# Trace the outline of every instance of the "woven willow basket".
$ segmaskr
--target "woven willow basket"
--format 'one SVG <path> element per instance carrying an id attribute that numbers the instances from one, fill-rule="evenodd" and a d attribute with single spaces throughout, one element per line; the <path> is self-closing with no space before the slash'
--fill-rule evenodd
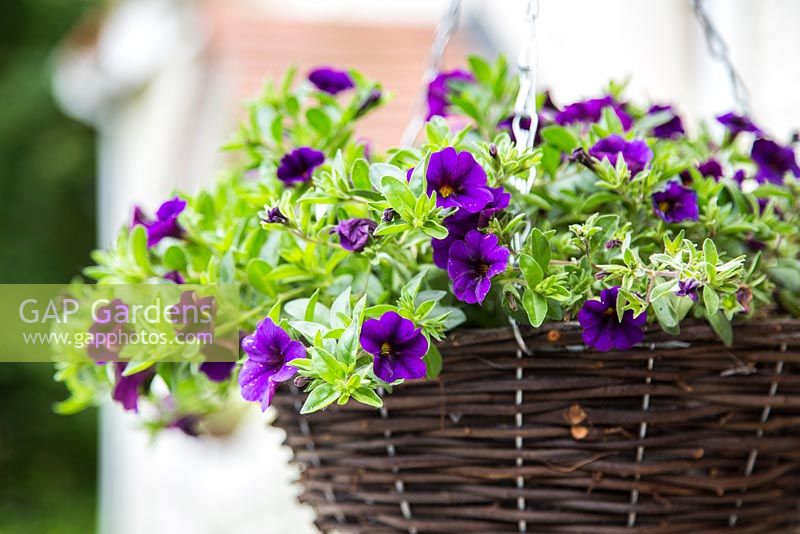
<path id="1" fill-rule="evenodd" d="M 678 338 L 650 331 L 644 344 L 630 351 L 603 353 L 583 350 L 579 326 L 567 323 L 522 332 L 530 354 L 522 354 L 510 329 L 454 331 L 441 347 L 446 362 L 439 380 L 411 382 L 397 388 L 380 411 L 353 403 L 307 417 L 297 414 L 304 398 L 296 389 L 276 397 L 277 425 L 285 430 L 296 461 L 301 467 L 302 500 L 314 507 L 320 531 L 376 534 L 405 532 L 424 533 L 590 532 L 594 534 L 644 532 L 800 532 L 800 320 L 777 320 L 735 325 L 736 346 L 726 349 L 706 325 L 687 325 Z"/>

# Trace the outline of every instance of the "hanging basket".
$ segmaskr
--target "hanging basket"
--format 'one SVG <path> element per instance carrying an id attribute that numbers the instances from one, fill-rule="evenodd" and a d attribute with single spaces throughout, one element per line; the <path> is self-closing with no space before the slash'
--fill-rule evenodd
<path id="1" fill-rule="evenodd" d="M 447 363 L 439 380 L 404 383 L 386 398 L 383 411 L 352 403 L 309 416 L 297 414 L 303 399 L 298 389 L 276 396 L 277 426 L 284 429 L 300 470 L 301 500 L 314 508 L 322 532 L 382 533 L 628 532 L 786 532 L 800 522 L 800 320 L 775 320 L 736 325 L 736 345 L 725 348 L 706 324 L 686 324 L 678 337 L 651 331 L 642 346 L 625 352 L 601 353 L 583 350 L 579 327 L 568 322 L 522 331 L 531 355 L 522 354 L 510 328 L 455 331 L 440 348 Z"/>

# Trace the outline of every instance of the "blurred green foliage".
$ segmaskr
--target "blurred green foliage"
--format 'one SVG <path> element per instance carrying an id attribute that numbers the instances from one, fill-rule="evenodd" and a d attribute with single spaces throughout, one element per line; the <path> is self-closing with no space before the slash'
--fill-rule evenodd
<path id="1" fill-rule="evenodd" d="M 87 10 L 100 2 L 93 0 L 5 0 L 0 19 L 0 195 L 4 206 L 0 213 L 0 283 L 59 283 L 68 281 L 86 263 L 95 239 L 95 173 L 94 132 L 61 115 L 51 97 L 49 61 L 53 47 Z M 52 404 L 64 397 L 61 385 L 52 383 L 52 367 L 47 364 L 0 364 L 0 533 L 7 534 L 84 534 L 95 531 L 97 428 L 95 411 L 66 419 L 52 413 Z"/>

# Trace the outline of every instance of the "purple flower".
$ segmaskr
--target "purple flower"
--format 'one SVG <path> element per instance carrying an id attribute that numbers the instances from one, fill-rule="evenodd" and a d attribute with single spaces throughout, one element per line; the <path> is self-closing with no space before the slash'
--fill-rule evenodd
<path id="1" fill-rule="evenodd" d="M 365 115 L 378 105 L 382 97 L 382 91 L 378 88 L 372 88 L 357 109 L 355 113 L 355 118 L 357 119 Z M 365 157 L 369 160 L 368 147 L 365 147 Z"/>
<path id="2" fill-rule="evenodd" d="M 647 320 L 647 313 L 643 312 L 635 318 L 632 310 L 626 310 L 623 315 L 622 322 L 618 320 L 616 307 L 619 285 L 611 288 L 603 290 L 600 295 L 600 300 L 587 300 L 577 315 L 578 321 L 583 329 L 583 339 L 585 344 L 594 348 L 599 351 L 606 352 L 613 348 L 619 350 L 627 350 L 643 340 L 644 334 L 643 330 Z"/>
<path id="3" fill-rule="evenodd" d="M 176 284 L 184 284 L 185 280 L 179 271 L 171 271 L 166 273 L 163 278 L 168 281 L 170 281 Z"/>
<path id="4" fill-rule="evenodd" d="M 449 96 L 451 91 L 455 89 L 453 86 L 459 83 L 470 83 L 474 82 L 473 76 L 469 73 L 462 70 L 454 70 L 452 71 L 439 73 L 428 85 L 427 99 L 428 111 L 426 121 L 435 116 L 447 116 L 450 102 Z"/>
<path id="5" fill-rule="evenodd" d="M 222 382 L 226 380 L 230 377 L 235 366 L 235 362 L 205 362 L 200 365 L 200 371 L 204 373 L 211 381 L 218 382 Z"/>
<path id="6" fill-rule="evenodd" d="M 184 435 L 191 437 L 196 437 L 200 436 L 201 432 L 199 427 L 200 421 L 199 417 L 192 415 L 185 415 L 175 419 L 167 425 L 167 428 L 180 430 Z"/>
<path id="7" fill-rule="evenodd" d="M 783 184 L 784 176 L 787 172 L 791 172 L 795 177 L 800 177 L 800 168 L 797 163 L 795 158 L 795 154 L 792 148 L 779 145 L 772 140 L 764 139 L 757 139 L 752 146 L 751 157 L 758 167 L 755 178 L 759 183 L 770 182 L 777 184 Z"/>
<path id="8" fill-rule="evenodd" d="M 678 284 L 678 288 L 675 293 L 676 296 L 683 297 L 688 297 L 692 299 L 690 300 L 697 301 L 698 299 L 698 293 L 697 291 L 700 284 L 695 278 L 690 278 L 685 280 L 680 280 Z"/>
<path id="9" fill-rule="evenodd" d="M 148 247 L 153 247 L 164 238 L 169 237 L 179 238 L 183 236 L 183 230 L 178 223 L 178 216 L 182 213 L 188 203 L 177 196 L 161 204 L 156 213 L 156 220 L 149 219 L 139 207 L 135 208 L 130 227 L 134 227 L 139 225 L 144 226 L 147 232 L 148 240 Z"/>
<path id="10" fill-rule="evenodd" d="M 258 324 L 254 333 L 245 337 L 242 343 L 242 348 L 248 356 L 241 369 L 238 380 L 243 398 L 248 401 L 259 401 L 263 412 L 269 406 L 279 383 L 287 381 L 296 374 L 297 369 L 288 364 L 293 360 L 305 357 L 306 353 L 304 346 L 300 342 L 291 339 L 287 333 L 269 318 L 265 318 Z"/>
<path id="11" fill-rule="evenodd" d="M 716 120 L 720 123 L 725 126 L 729 133 L 734 137 L 742 132 L 748 132 L 760 135 L 763 133 L 761 129 L 753 123 L 751 119 L 745 116 L 730 112 L 716 117 Z"/>
<path id="12" fill-rule="evenodd" d="M 653 136 L 661 139 L 674 139 L 684 135 L 685 131 L 683 126 L 681 117 L 674 112 L 672 106 L 668 105 L 654 105 L 647 111 L 648 115 L 664 112 L 668 111 L 672 113 L 672 117 L 668 121 L 653 128 L 652 133 Z"/>
<path id="13" fill-rule="evenodd" d="M 313 70 L 309 73 L 308 80 L 321 91 L 334 95 L 340 92 L 355 87 L 349 74 L 345 71 L 336 70 L 329 67 L 321 67 Z"/>
<path id="14" fill-rule="evenodd" d="M 501 187 L 496 188 L 488 188 L 492 194 L 492 199 L 479 213 L 470 213 L 462 209 L 457 210 L 454 214 L 444 219 L 444 224 L 448 231 L 448 236 L 443 239 L 432 239 L 433 257 L 434 262 L 440 269 L 447 269 L 450 246 L 456 241 L 463 240 L 468 231 L 486 227 L 494 216 L 508 206 L 511 196 Z"/>
<path id="15" fill-rule="evenodd" d="M 607 159 L 611 165 L 616 166 L 618 155 L 621 154 L 633 177 L 645 168 L 645 167 L 653 157 L 653 153 L 644 141 L 636 140 L 629 142 L 617 135 L 612 135 L 600 140 L 590 148 L 589 154 L 598 160 Z"/>
<path id="16" fill-rule="evenodd" d="M 450 246 L 447 268 L 448 274 L 453 283 L 453 292 L 458 299 L 464 302 L 472 304 L 481 304 L 491 288 L 491 278 L 505 271 L 509 256 L 509 250 L 499 245 L 497 236 L 490 234 L 483 234 L 475 230 L 470 230 L 462 240 L 456 241 Z"/>
<path id="17" fill-rule="evenodd" d="M 655 212 L 665 221 L 669 223 L 675 223 L 687 220 L 698 220 L 699 216 L 699 212 L 697 198 L 697 193 L 692 189 L 682 186 L 679 181 L 673 181 L 668 184 L 667 188 L 663 191 L 652 194 L 652 200 Z"/>
<path id="18" fill-rule="evenodd" d="M 696 167 L 703 177 L 711 177 L 718 181 L 722 178 L 723 174 L 723 170 L 721 165 L 716 159 L 712 158 L 704 162 L 701 163 Z"/>
<path id="19" fill-rule="evenodd" d="M 631 126 L 633 121 L 631 117 L 626 113 L 621 105 L 615 102 L 611 96 L 606 96 L 601 98 L 592 99 L 567 105 L 563 110 L 558 112 L 555 116 L 555 122 L 560 125 L 568 125 L 576 123 L 595 123 L 599 121 L 602 115 L 603 108 L 612 107 L 620 121 L 623 127 L 626 132 Z"/>
<path id="20" fill-rule="evenodd" d="M 343 221 L 338 224 L 335 229 L 339 236 L 342 247 L 347 250 L 355 252 L 360 252 L 365 248 L 372 236 L 373 232 L 377 226 L 376 222 L 370 219 L 360 218 L 352 218 Z"/>
<path id="21" fill-rule="evenodd" d="M 360 339 L 361 347 L 367 352 L 373 355 L 373 366 L 374 374 L 388 384 L 400 379 L 414 379 L 424 377 L 426 373 L 426 368 L 423 358 L 427 352 L 429 345 L 428 341 L 419 328 L 415 328 L 413 322 L 402 317 L 393 311 L 385 312 L 379 319 L 370 319 L 364 322 L 361 330 Z"/>
<path id="22" fill-rule="evenodd" d="M 437 206 L 462 208 L 471 213 L 479 212 L 494 198 L 486 184 L 487 178 L 485 171 L 474 159 L 471 153 L 467 151 L 458 152 L 452 147 L 447 147 L 442 150 L 431 155 L 426 173 L 427 181 L 427 194 L 437 193 Z"/>
<path id="23" fill-rule="evenodd" d="M 733 176 L 733 181 L 735 182 L 741 187 L 744 181 L 747 177 L 746 175 L 746 171 L 743 169 L 739 169 L 737 170 L 736 170 Z"/>
<path id="24" fill-rule="evenodd" d="M 141 387 L 155 375 L 154 369 L 151 367 L 137 373 L 127 376 L 123 376 L 123 372 L 127 366 L 127 362 L 115 362 L 115 372 L 116 380 L 112 395 L 113 400 L 119 402 L 126 411 L 138 412 L 138 400 Z"/>
<path id="25" fill-rule="evenodd" d="M 264 223 L 273 224 L 284 224 L 288 223 L 288 219 L 281 211 L 278 207 L 273 207 L 268 210 L 262 220 Z"/>
<path id="26" fill-rule="evenodd" d="M 283 156 L 277 170 L 277 177 L 283 182 L 288 185 L 310 181 L 314 170 L 324 162 L 325 158 L 324 153 L 308 147 L 300 147 Z"/>

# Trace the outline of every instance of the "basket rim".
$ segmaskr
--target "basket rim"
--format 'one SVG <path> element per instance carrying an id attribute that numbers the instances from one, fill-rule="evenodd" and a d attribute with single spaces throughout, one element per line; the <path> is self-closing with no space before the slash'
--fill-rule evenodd
<path id="1" fill-rule="evenodd" d="M 763 345 L 778 345 L 795 340 L 800 345 L 800 318 L 783 315 L 776 315 L 745 321 L 732 322 L 734 333 L 733 347 L 739 345 L 737 333 L 757 334 Z M 558 322 L 545 322 L 539 328 L 528 325 L 519 325 L 518 329 L 523 340 L 527 341 L 531 340 L 540 345 L 544 342 L 550 345 L 583 345 L 581 328 L 577 321 L 560 321 Z M 689 342 L 723 342 L 709 324 L 703 320 L 691 319 L 681 323 L 681 332 L 675 336 L 652 324 L 647 325 L 643 345 L 650 343 Z M 455 348 L 468 345 L 508 341 L 513 341 L 515 337 L 513 328 L 508 326 L 486 328 L 460 327 L 448 332 L 444 340 L 436 344 L 441 349 Z"/>

